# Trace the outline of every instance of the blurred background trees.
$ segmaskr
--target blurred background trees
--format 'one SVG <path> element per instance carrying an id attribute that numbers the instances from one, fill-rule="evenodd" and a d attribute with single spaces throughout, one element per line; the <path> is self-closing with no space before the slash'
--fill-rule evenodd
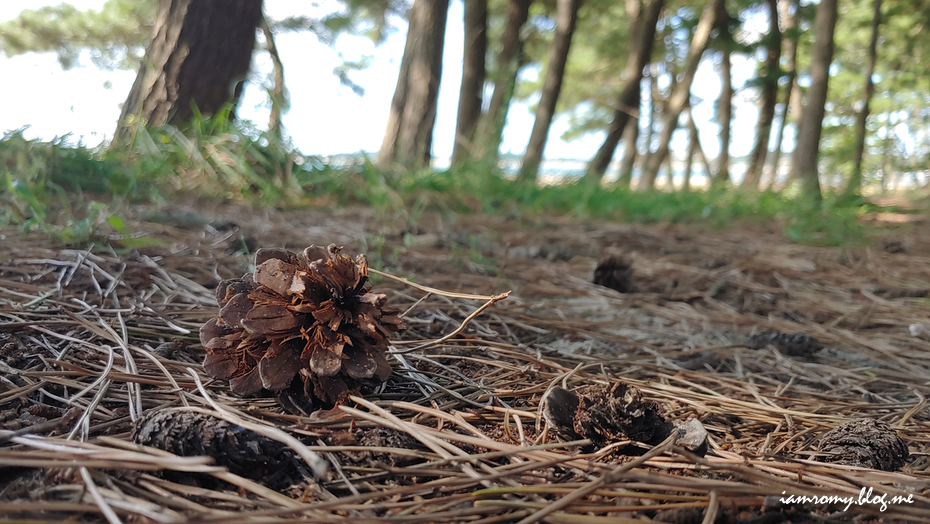
<path id="1" fill-rule="evenodd" d="M 447 24 L 463 24 L 465 43 L 461 83 L 457 85 L 459 101 L 451 162 L 458 169 L 527 182 L 544 172 L 545 147 L 557 118 L 568 122 L 566 141 L 594 133 L 604 138 L 596 153 L 572 174 L 604 188 L 633 186 L 642 191 L 739 186 L 748 191 L 787 187 L 796 179 L 802 193 L 817 201 L 825 188 L 855 198 L 865 186 L 885 187 L 891 173 L 924 174 L 930 166 L 930 78 L 928 74 L 930 2 L 914 0 L 882 4 L 881 0 L 715 0 L 711 3 L 683 0 L 464 0 L 464 18 L 448 19 L 449 0 L 340 0 L 328 16 L 264 20 L 261 0 L 108 0 L 100 10 L 81 11 L 66 5 L 23 11 L 18 18 L 0 24 L 0 51 L 9 55 L 53 50 L 64 67 L 71 67 L 82 50 L 89 50 L 92 63 L 103 68 L 138 68 L 139 75 L 123 106 L 117 140 L 139 125 L 182 124 L 196 115 L 234 114 L 239 89 L 245 80 L 265 82 L 273 111 L 269 128 L 281 136 L 281 113 L 287 109 L 289 96 L 274 37 L 288 31 L 312 31 L 324 44 L 335 45 L 339 34 L 365 34 L 378 43 L 391 28 L 406 26 L 407 42 L 401 64 L 377 165 L 386 172 L 416 171 L 430 166 Z M 513 101 L 529 102 L 535 114 L 523 156 L 501 164 L 501 137 Z M 691 86 L 700 69 L 715 67 L 720 85 L 712 116 L 694 109 L 703 103 Z M 756 120 L 749 155 L 731 156 L 731 121 L 748 117 Z M 256 80 L 253 53 L 270 52 L 275 74 Z M 345 84 L 357 89 L 347 72 L 360 64 L 348 64 L 335 72 Z M 719 144 L 707 142 L 708 129 L 717 135 Z"/>

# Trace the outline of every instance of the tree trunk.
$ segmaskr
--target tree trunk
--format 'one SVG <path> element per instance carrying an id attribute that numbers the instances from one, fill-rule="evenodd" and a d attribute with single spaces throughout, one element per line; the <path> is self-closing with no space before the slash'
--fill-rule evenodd
<path id="1" fill-rule="evenodd" d="M 618 186 L 625 188 L 629 188 L 632 181 L 632 174 L 638 154 L 637 147 L 637 142 L 639 135 L 639 119 L 635 118 L 627 124 L 628 130 L 623 134 L 624 146 L 624 153 L 620 164 L 618 180 Z"/>
<path id="2" fill-rule="evenodd" d="M 585 178 L 601 180 L 608 167 L 632 114 L 637 114 L 640 106 L 641 88 L 644 69 L 651 59 L 658 19 L 665 0 L 652 0 L 643 8 L 638 0 L 627 1 L 627 11 L 632 24 L 631 36 L 631 50 L 623 76 L 625 84 L 618 98 L 614 114 L 604 142 L 587 168 Z"/>
<path id="3" fill-rule="evenodd" d="M 528 12 L 533 0 L 510 0 L 508 6 L 508 16 L 502 40 L 502 47 L 496 59 L 496 76 L 493 93 L 487 110 L 480 120 L 475 140 L 477 147 L 476 156 L 491 164 L 496 164 L 506 118 L 516 83 L 516 77 L 525 60 L 522 50 L 521 30 L 528 18 Z"/>
<path id="4" fill-rule="evenodd" d="M 249 71 L 257 28 L 262 17 L 262 0 L 160 0 L 152 37 L 134 83 L 122 108 L 113 143 L 131 141 L 133 125 L 142 121 L 147 125 L 158 126 L 168 123 L 175 125 L 186 123 L 194 116 L 194 106 L 201 115 L 213 115 L 232 99 L 237 83 L 246 77 Z"/>
<path id="5" fill-rule="evenodd" d="M 818 201 L 822 199 L 822 195 L 819 181 L 818 164 L 819 147 L 828 89 L 829 69 L 832 59 L 834 47 L 833 37 L 837 18 L 837 0 L 822 0 L 817 7 L 814 26 L 815 41 L 812 52 L 812 62 L 810 67 L 811 85 L 807 93 L 807 102 L 802 114 L 797 136 L 797 145 L 792 155 L 792 177 L 802 180 L 808 196 Z"/>
<path id="6" fill-rule="evenodd" d="M 693 35 L 689 49 L 685 71 L 681 81 L 677 83 L 669 98 L 663 121 L 663 125 L 658 148 L 654 154 L 650 156 L 644 167 L 641 181 L 637 187 L 641 190 L 648 190 L 653 187 L 659 168 L 669 153 L 669 145 L 681 113 L 688 103 L 690 95 L 690 88 L 697 70 L 702 55 L 707 46 L 711 31 L 714 27 L 718 12 L 723 4 L 723 0 L 716 0 L 706 6 Z"/>
<path id="7" fill-rule="evenodd" d="M 260 25 L 266 44 L 266 48 L 272 61 L 273 67 L 273 85 L 271 95 L 271 107 L 268 126 L 271 133 L 275 136 L 282 137 L 282 113 L 288 105 L 288 94 L 284 82 L 284 68 L 277 49 L 273 33 L 263 16 Z"/>
<path id="8" fill-rule="evenodd" d="M 870 110 L 870 104 L 875 88 L 872 78 L 874 74 L 877 55 L 877 45 L 882 14 L 881 9 L 882 0 L 873 0 L 873 10 L 872 33 L 869 48 L 868 63 L 865 78 L 865 83 L 862 101 L 862 106 L 857 116 L 855 135 L 855 152 L 851 175 L 845 191 L 847 196 L 859 194 L 863 180 L 862 171 L 862 165 L 865 149 L 866 125 Z"/>
<path id="9" fill-rule="evenodd" d="M 769 20 L 769 29 L 766 48 L 767 52 L 766 59 L 762 67 L 761 102 L 754 146 L 750 154 L 749 165 L 744 179 L 742 183 L 743 188 L 757 190 L 760 183 L 766 159 L 777 100 L 779 73 L 779 63 L 781 55 L 781 35 L 778 19 L 778 0 L 767 0 Z"/>
<path id="10" fill-rule="evenodd" d="M 475 153 L 474 141 L 476 128 L 481 115 L 482 98 L 485 80 L 485 61 L 487 50 L 487 25 L 488 11 L 487 0 L 464 0 L 464 46 L 463 73 L 460 90 L 455 139 L 452 156 L 452 164 L 459 164 Z"/>
<path id="11" fill-rule="evenodd" d="M 433 129 L 436 116 L 438 91 L 441 77 L 443 47 L 449 0 L 416 0 L 408 12 L 408 34 L 385 136 L 378 157 L 378 165 L 383 169 L 389 169 L 395 165 L 408 169 L 422 168 L 429 165 Z"/>
<path id="12" fill-rule="evenodd" d="M 644 183 L 642 173 L 646 163 L 653 153 L 653 144 L 655 136 L 655 131 L 660 103 L 659 101 L 658 76 L 658 64 L 653 64 L 647 77 L 647 82 L 650 95 L 648 106 L 648 118 L 646 122 L 646 135 L 644 141 L 644 149 L 640 163 L 640 172 L 637 184 L 637 190 L 641 190 L 641 185 Z"/>
<path id="13" fill-rule="evenodd" d="M 693 122 L 693 116 L 689 108 L 687 113 L 688 121 L 689 139 L 683 175 L 682 191 L 686 192 L 691 190 L 691 178 L 693 170 L 693 166 L 694 158 L 697 153 L 698 140 L 697 137 L 698 133 L 696 127 Z"/>
<path id="14" fill-rule="evenodd" d="M 796 64 L 798 43 L 797 24 L 797 12 L 798 0 L 779 0 L 780 18 L 785 23 L 784 34 L 788 36 L 784 41 L 784 49 L 786 58 L 785 71 L 788 76 L 784 104 L 773 150 L 771 166 L 771 178 L 769 182 L 769 191 L 773 187 L 779 174 L 785 128 L 789 120 L 789 115 L 799 113 L 791 111 L 792 101 L 798 98 Z"/>
<path id="15" fill-rule="evenodd" d="M 720 147 L 717 169 L 712 186 L 725 186 L 730 180 L 730 166 L 729 147 L 731 139 L 732 104 L 733 93 L 731 67 L 731 52 L 729 48 L 729 38 L 725 38 L 724 47 L 721 53 L 720 76 L 722 85 L 722 89 L 718 105 L 718 120 L 720 127 L 719 135 Z"/>
<path id="16" fill-rule="evenodd" d="M 543 155 L 545 146 L 561 88 L 566 64 L 577 19 L 577 14 L 582 0 L 558 0 L 555 36 L 549 48 L 549 62 L 536 112 L 534 125 L 517 179 L 522 182 L 535 181 Z"/>

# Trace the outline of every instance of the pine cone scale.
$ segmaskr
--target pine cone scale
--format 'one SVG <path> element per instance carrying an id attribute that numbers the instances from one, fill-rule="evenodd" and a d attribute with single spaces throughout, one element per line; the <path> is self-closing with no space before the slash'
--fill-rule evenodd
<path id="1" fill-rule="evenodd" d="M 299 267 L 277 259 L 269 259 L 256 267 L 254 277 L 256 283 L 267 288 L 281 296 L 287 296 L 293 280 Z"/>
<path id="2" fill-rule="evenodd" d="M 246 319 L 247 315 L 254 306 L 254 304 L 245 293 L 239 293 L 232 297 L 221 309 L 219 315 L 219 319 L 227 326 L 234 328 L 239 327 L 242 320 Z"/>
<path id="3" fill-rule="evenodd" d="M 303 344 L 300 339 L 293 339 L 285 342 L 274 342 L 259 362 L 259 373 L 264 388 L 272 391 L 287 388 L 301 367 L 299 352 Z"/>

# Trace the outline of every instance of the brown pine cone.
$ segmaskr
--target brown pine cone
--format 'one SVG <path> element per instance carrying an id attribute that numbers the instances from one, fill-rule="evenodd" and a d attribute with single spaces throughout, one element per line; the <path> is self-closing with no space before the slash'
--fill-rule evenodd
<path id="1" fill-rule="evenodd" d="M 255 254 L 255 272 L 242 278 L 222 281 L 215 291 L 220 309 L 218 317 L 207 322 L 200 330 L 200 338 L 207 352 L 203 368 L 212 377 L 229 380 L 233 393 L 249 395 L 264 389 L 279 391 L 289 387 L 295 376 L 301 377 L 305 393 L 329 405 L 335 404 L 341 397 L 365 384 L 375 385 L 385 382 L 392 371 L 385 354 L 390 336 L 405 327 L 395 310 L 385 308 L 386 295 L 369 291 L 367 259 L 361 254 L 354 260 L 340 252 L 341 248 L 332 244 L 325 248 L 312 245 L 299 254 L 283 249 L 259 249 Z"/>

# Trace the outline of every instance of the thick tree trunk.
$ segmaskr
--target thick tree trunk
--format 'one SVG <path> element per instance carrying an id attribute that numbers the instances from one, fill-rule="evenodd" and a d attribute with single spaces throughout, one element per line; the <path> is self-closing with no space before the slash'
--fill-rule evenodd
<path id="1" fill-rule="evenodd" d="M 464 48 L 463 73 L 460 90 L 455 139 L 452 156 L 452 163 L 459 164 L 475 153 L 474 141 L 476 128 L 481 116 L 482 98 L 485 80 L 485 62 L 487 50 L 487 25 L 488 11 L 487 0 L 464 0 Z"/>
<path id="2" fill-rule="evenodd" d="M 587 168 L 585 178 L 600 180 L 606 171 L 630 119 L 631 114 L 638 114 L 640 104 L 642 79 L 644 69 L 651 59 L 658 19 L 665 0 L 650 0 L 647 5 L 641 6 L 639 0 L 627 1 L 627 11 L 632 24 L 631 37 L 631 50 L 623 76 L 625 84 L 618 98 L 614 114 L 604 142 Z"/>
<path id="3" fill-rule="evenodd" d="M 779 62 L 781 55 L 781 33 L 778 20 L 778 0 L 767 0 L 769 23 L 769 29 L 766 46 L 767 52 L 766 59 L 762 67 L 761 102 L 754 146 L 750 154 L 749 164 L 746 175 L 742 183 L 743 188 L 757 190 L 761 181 L 766 159 L 777 100 L 779 72 Z"/>
<path id="4" fill-rule="evenodd" d="M 722 89 L 718 104 L 718 113 L 720 150 L 718 158 L 717 172 L 714 176 L 713 186 L 725 186 L 730 180 L 730 164 L 729 147 L 731 140 L 732 103 L 733 93 L 731 67 L 731 51 L 725 46 L 721 53 L 720 76 L 722 85 Z M 728 45 L 729 37 L 723 44 Z"/>
<path id="5" fill-rule="evenodd" d="M 555 36 L 549 48 L 549 62 L 536 112 L 534 125 L 517 179 L 522 182 L 535 181 L 542 158 L 549 131 L 554 115 L 557 101 L 561 90 L 564 72 L 577 19 L 577 14 L 582 0 L 558 0 Z"/>
<path id="6" fill-rule="evenodd" d="M 690 88 L 697 70 L 702 55 L 707 46 L 711 31 L 714 27 L 718 12 L 723 4 L 723 0 L 716 0 L 706 6 L 695 29 L 689 49 L 685 71 L 681 80 L 675 87 L 669 98 L 663 121 L 663 125 L 658 148 L 654 154 L 650 156 L 644 167 L 641 181 L 637 188 L 641 190 L 649 190 L 653 188 L 656 176 L 660 167 L 669 153 L 669 145 L 673 134 L 677 126 L 680 115 L 688 103 L 690 95 Z"/>
<path id="7" fill-rule="evenodd" d="M 441 77 L 443 47 L 448 9 L 448 0 L 416 0 L 408 13 L 408 35 L 384 139 L 378 157 L 378 164 L 383 170 L 398 165 L 406 169 L 416 169 L 429 165 L 433 129 L 436 116 L 438 91 Z"/>
<path id="8" fill-rule="evenodd" d="M 618 186 L 625 188 L 629 188 L 632 181 L 632 174 L 638 154 L 637 147 L 637 142 L 639 135 L 639 119 L 634 117 L 627 125 L 627 131 L 623 134 L 624 150 L 619 169 Z"/>
<path id="9" fill-rule="evenodd" d="M 784 41 L 784 53 L 786 57 L 785 71 L 788 76 L 784 100 L 784 104 L 773 150 L 771 166 L 771 178 L 769 182 L 769 191 L 774 186 L 779 173 L 783 146 L 784 132 L 790 115 L 800 113 L 791 111 L 793 105 L 792 101 L 798 99 L 796 64 L 798 43 L 797 26 L 797 10 L 798 0 L 777 0 L 780 13 L 779 18 L 785 23 L 783 32 L 787 37 Z"/>
<path id="10" fill-rule="evenodd" d="M 866 125 L 870 110 L 870 104 L 875 88 L 872 78 L 875 68 L 877 56 L 877 46 L 882 15 L 881 10 L 882 0 L 873 0 L 873 14 L 872 29 L 862 102 L 862 106 L 857 116 L 855 132 L 855 150 L 852 171 L 845 191 L 846 195 L 855 195 L 860 192 L 863 178 L 862 173 L 862 165 L 865 149 Z"/>
<path id="11" fill-rule="evenodd" d="M 807 102 L 802 113 L 797 139 L 797 145 L 792 156 L 792 178 L 802 180 L 807 196 L 817 200 L 822 200 L 818 169 L 819 147 L 828 89 L 829 71 L 834 49 L 834 33 L 837 17 L 837 0 L 821 0 L 816 12 L 814 27 L 814 35 L 815 41 L 812 52 L 812 62 L 810 67 L 811 85 L 807 92 Z"/>
<path id="12" fill-rule="evenodd" d="M 256 30 L 262 17 L 262 0 L 160 0 L 152 37 L 132 88 L 122 108 L 113 143 L 131 139 L 133 126 L 141 121 L 148 125 L 183 124 L 194 116 L 194 105 L 202 115 L 213 115 L 233 98 L 236 85 L 247 76 L 255 43 Z"/>
<path id="13" fill-rule="evenodd" d="M 517 75 L 525 60 L 522 50 L 521 30 L 528 18 L 529 7 L 534 0 L 510 0 L 508 6 L 508 16 L 502 40 L 502 47 L 496 58 L 496 77 L 493 92 L 487 110 L 480 120 L 475 139 L 477 147 L 475 156 L 491 164 L 496 163 L 507 114 L 514 90 Z"/>

